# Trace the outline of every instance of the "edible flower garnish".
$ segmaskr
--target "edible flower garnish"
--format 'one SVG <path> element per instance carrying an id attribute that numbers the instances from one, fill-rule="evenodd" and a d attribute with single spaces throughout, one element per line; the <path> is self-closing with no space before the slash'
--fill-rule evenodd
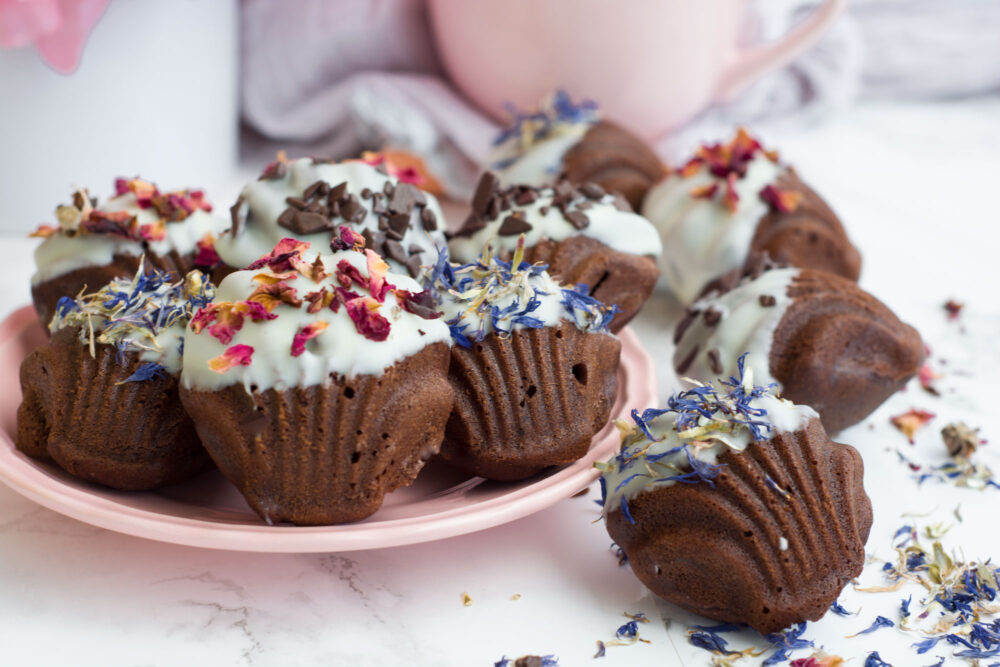
<path id="1" fill-rule="evenodd" d="M 201 190 L 185 190 L 163 193 L 152 183 L 136 178 L 132 179 L 118 178 L 115 182 L 115 198 L 134 195 L 138 209 L 155 211 L 158 216 L 157 220 L 140 224 L 137 216 L 126 210 L 102 211 L 84 188 L 75 191 L 72 196 L 72 203 L 56 207 L 56 217 L 60 226 L 42 225 L 30 236 L 46 238 L 61 233 L 67 236 L 86 235 L 113 235 L 137 242 L 163 241 L 166 237 L 166 224 L 184 220 L 197 210 L 211 212 L 212 208 Z M 212 266 L 198 262 L 198 266 Z"/>
<path id="2" fill-rule="evenodd" d="M 559 90 L 543 102 L 539 109 L 533 112 L 522 112 L 511 106 L 506 107 L 512 119 L 494 141 L 494 146 L 509 143 L 512 154 L 494 163 L 492 168 L 503 169 L 516 161 L 534 145 L 547 139 L 562 135 L 581 125 L 589 125 L 597 122 L 599 118 L 596 103 L 587 99 L 575 105 L 566 91 Z"/>
<path id="3" fill-rule="evenodd" d="M 455 341 L 463 347 L 471 347 L 472 343 L 482 341 L 489 332 L 506 337 L 516 328 L 542 328 L 546 323 L 535 314 L 546 298 L 559 298 L 564 318 L 570 320 L 581 330 L 589 332 L 605 332 L 618 310 L 616 306 L 606 306 L 588 295 L 587 286 L 562 287 L 546 273 L 547 264 L 524 262 L 525 238 L 521 234 L 511 260 L 506 262 L 495 255 L 489 243 L 476 261 L 465 265 L 453 264 L 448 261 L 447 251 L 442 249 L 437 263 L 424 284 L 436 294 L 445 312 L 459 311 L 447 320 Z"/>
<path id="4" fill-rule="evenodd" d="M 904 413 L 894 416 L 890 418 L 891 423 L 903 433 L 907 438 L 910 444 L 914 444 L 914 437 L 917 431 L 922 428 L 936 416 L 932 412 L 914 408 Z"/>
<path id="5" fill-rule="evenodd" d="M 57 304 L 56 313 L 50 324 L 50 330 L 54 332 L 67 327 L 79 327 L 82 341 L 88 342 L 93 357 L 96 343 L 112 345 L 116 348 L 118 363 L 125 364 L 126 353 L 161 350 L 157 337 L 166 329 L 174 325 L 185 326 L 198 310 L 210 302 L 214 294 L 214 288 L 203 273 L 192 271 L 182 281 L 170 282 L 171 275 L 154 269 L 147 270 L 142 256 L 136 275 L 131 279 L 117 278 L 96 292 L 75 297 L 62 297 Z M 157 377 L 154 368 L 138 369 L 128 381 L 138 381 Z"/>

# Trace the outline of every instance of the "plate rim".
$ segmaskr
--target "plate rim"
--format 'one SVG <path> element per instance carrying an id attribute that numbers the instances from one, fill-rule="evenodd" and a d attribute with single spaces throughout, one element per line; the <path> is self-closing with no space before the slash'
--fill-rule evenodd
<path id="1" fill-rule="evenodd" d="M 5 430 L 0 433 L 0 480 L 19 494 L 51 510 L 83 522 L 120 533 L 162 542 L 220 550 L 277 553 L 313 553 L 350 551 L 401 546 L 445 539 L 494 527 L 533 514 L 588 487 L 599 475 L 592 462 L 610 456 L 617 441 L 611 420 L 594 438 L 599 441 L 580 459 L 530 484 L 471 506 L 456 507 L 429 514 L 370 523 L 356 523 L 327 526 L 276 526 L 233 523 L 173 516 L 120 503 L 102 494 L 127 492 L 100 489 L 97 493 L 67 485 L 18 450 Z M 617 334 L 621 340 L 626 396 L 624 409 L 650 407 L 657 399 L 657 380 L 651 357 L 629 326 Z M 0 324 L 0 355 L 38 319 L 30 304 L 15 311 Z"/>

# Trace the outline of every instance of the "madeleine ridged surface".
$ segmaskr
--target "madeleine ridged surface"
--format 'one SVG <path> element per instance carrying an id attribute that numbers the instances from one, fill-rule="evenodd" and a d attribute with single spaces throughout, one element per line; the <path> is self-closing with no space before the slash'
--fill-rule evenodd
<path id="1" fill-rule="evenodd" d="M 527 249 L 525 256 L 526 261 L 548 263 L 548 272 L 566 285 L 587 284 L 590 288 L 589 294 L 606 305 L 616 304 L 620 310 L 609 327 L 614 332 L 618 332 L 637 314 L 654 289 L 660 272 L 655 259 L 616 251 L 589 237 L 576 236 L 557 243 L 546 239 Z"/>
<path id="2" fill-rule="evenodd" d="M 138 270 L 140 263 L 140 255 L 116 254 L 109 265 L 83 267 L 32 286 L 32 299 L 41 322 L 46 330 L 54 314 L 59 299 L 64 296 L 76 297 L 85 286 L 88 292 L 95 292 L 115 278 L 131 278 Z M 171 272 L 177 280 L 181 278 L 194 268 L 194 254 L 181 254 L 173 250 L 165 256 L 147 252 L 145 256 L 145 267 Z"/>
<path id="3" fill-rule="evenodd" d="M 568 150 L 563 159 L 563 175 L 569 180 L 578 184 L 590 182 L 596 183 L 608 191 L 621 193 L 634 209 L 638 210 L 643 198 L 650 187 L 664 175 L 665 167 L 649 146 L 634 134 L 611 122 L 601 121 L 589 129 L 580 141 Z"/>
<path id="4" fill-rule="evenodd" d="M 747 265 L 752 265 L 756 258 L 765 253 L 776 263 L 828 272 L 856 282 L 860 274 L 861 260 L 859 252 L 851 243 L 838 217 L 825 201 L 807 185 L 803 183 L 792 169 L 786 169 L 778 177 L 774 184 L 779 190 L 797 193 L 801 198 L 793 211 L 783 212 L 773 208 L 758 222 L 751 244 Z"/>
<path id="5" fill-rule="evenodd" d="M 333 375 L 327 384 L 249 392 L 241 385 L 232 385 L 216 392 L 181 389 L 181 397 L 196 424 L 205 446 L 224 475 L 238 488 L 254 511 L 270 523 L 288 522 L 303 525 L 323 525 L 360 520 L 379 510 L 385 494 L 413 482 L 427 458 L 438 452 L 452 403 L 452 391 L 447 378 L 449 351 L 445 343 L 435 343 L 387 368 L 381 375 L 363 375 L 348 379 Z"/>
<path id="6" fill-rule="evenodd" d="M 804 270 L 792 281 L 787 294 L 793 299 L 774 333 L 769 362 L 771 373 L 783 386 L 783 396 L 796 403 L 809 405 L 818 411 L 828 432 L 835 433 L 864 419 L 891 395 L 902 388 L 919 370 L 924 358 L 924 346 L 918 331 L 900 320 L 888 307 L 850 281 L 827 273 Z"/>
<path id="7" fill-rule="evenodd" d="M 725 451 L 718 459 L 723 466 L 711 487 L 704 482 L 647 488 L 628 501 L 634 525 L 617 509 L 607 516 L 608 533 L 625 551 L 635 575 L 656 594 L 693 612 L 722 622 L 745 623 L 763 633 L 776 632 L 795 623 L 822 618 L 848 581 L 861 573 L 865 558 L 864 547 L 872 522 L 871 504 L 862 486 L 863 462 L 855 448 L 830 441 L 818 419 L 811 419 L 802 430 L 781 433 L 766 441 L 751 444 L 744 452 Z M 768 484 L 768 478 L 787 495 Z"/>
<path id="8" fill-rule="evenodd" d="M 172 376 L 119 384 L 143 364 L 135 353 L 128 353 L 126 364 L 118 365 L 114 347 L 98 343 L 93 359 L 87 346 L 80 343 L 76 329 L 63 329 L 56 333 L 50 342 L 32 352 L 21 364 L 22 403 L 18 411 L 17 448 L 27 454 L 39 458 L 49 458 L 75 477 L 124 490 L 146 490 L 185 480 L 212 465 L 179 399 L 177 378 Z"/>
<path id="9" fill-rule="evenodd" d="M 466 472 L 501 481 L 521 480 L 549 466 L 574 462 L 588 451 L 592 438 L 607 422 L 617 391 L 617 373 L 621 344 L 616 337 L 606 334 L 581 332 L 572 324 L 564 321 L 555 327 L 518 330 L 508 337 L 489 335 L 471 348 L 453 347 L 449 378 L 455 389 L 455 406 L 449 420 L 441 453 L 447 461 Z"/>

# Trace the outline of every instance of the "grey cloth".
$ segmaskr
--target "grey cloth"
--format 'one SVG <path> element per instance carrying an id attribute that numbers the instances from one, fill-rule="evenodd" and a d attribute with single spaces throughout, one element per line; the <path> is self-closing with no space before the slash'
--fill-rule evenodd
<path id="1" fill-rule="evenodd" d="M 246 158 L 264 162 L 279 147 L 296 154 L 351 155 L 364 148 L 392 147 L 420 154 L 454 197 L 466 197 L 498 126 L 466 101 L 449 85 L 436 55 L 423 0 L 282 0 L 242 0 L 242 99 L 244 120 L 250 129 L 244 149 Z M 1000 88 L 1000 1 L 988 0 L 856 0 L 820 41 L 788 66 L 763 77 L 732 103 L 708 109 L 656 147 L 667 160 L 676 160 L 699 141 L 728 135 L 737 123 L 760 127 L 774 121 L 815 122 L 860 97 L 936 98 L 984 93 Z M 777 38 L 810 12 L 819 0 L 753 0 L 746 42 Z"/>

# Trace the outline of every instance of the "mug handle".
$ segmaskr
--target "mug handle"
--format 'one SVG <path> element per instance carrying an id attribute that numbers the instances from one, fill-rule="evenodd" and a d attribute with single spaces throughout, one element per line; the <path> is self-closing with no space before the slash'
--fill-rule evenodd
<path id="1" fill-rule="evenodd" d="M 781 38 L 738 52 L 734 60 L 723 74 L 715 94 L 715 100 L 724 102 L 732 99 L 757 78 L 769 71 L 785 65 L 817 41 L 846 6 L 846 0 L 826 0 L 806 20 Z"/>

